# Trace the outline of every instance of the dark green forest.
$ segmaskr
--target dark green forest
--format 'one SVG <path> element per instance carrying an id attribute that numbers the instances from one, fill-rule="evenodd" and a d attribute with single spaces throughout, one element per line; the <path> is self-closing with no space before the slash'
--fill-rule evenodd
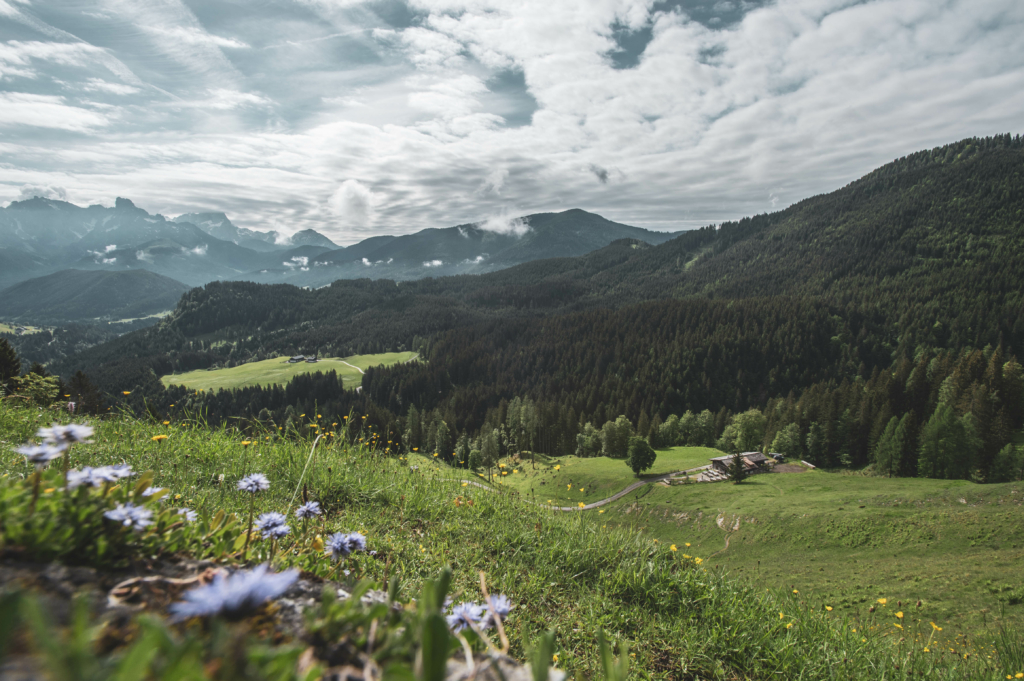
<path id="1" fill-rule="evenodd" d="M 48 369 L 68 378 L 80 369 L 114 401 L 127 389 L 129 405 L 165 413 L 171 404 L 205 409 L 212 421 L 244 416 L 283 423 L 300 413 L 367 414 L 368 421 L 391 432 L 396 447 L 429 446 L 450 455 L 459 447 L 480 454 L 513 447 L 560 453 L 615 453 L 603 444 L 618 426 L 659 444 L 694 443 L 776 450 L 828 467 L 873 465 L 882 474 L 1001 479 L 1018 469 L 1019 455 L 1010 443 L 1022 420 L 1019 353 L 1024 343 L 1024 139 L 1005 135 L 959 142 L 899 159 L 836 191 L 804 200 L 784 210 L 689 232 L 658 246 L 625 239 L 585 256 L 532 262 L 495 273 L 404 282 L 355 280 L 315 290 L 232 282 L 188 291 L 170 318 L 152 327 L 50 362 Z M 426 362 L 366 371 L 361 394 L 343 390 L 336 376 L 315 374 L 282 387 L 198 395 L 161 387 L 159 375 L 299 353 L 342 355 L 407 349 L 419 351 Z"/>

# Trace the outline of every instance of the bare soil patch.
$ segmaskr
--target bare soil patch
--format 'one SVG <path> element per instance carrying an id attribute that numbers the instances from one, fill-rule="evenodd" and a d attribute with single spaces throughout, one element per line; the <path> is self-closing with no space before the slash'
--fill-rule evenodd
<path id="1" fill-rule="evenodd" d="M 801 473 L 807 471 L 804 467 L 794 464 L 778 464 L 773 467 L 773 472 L 778 473 Z"/>

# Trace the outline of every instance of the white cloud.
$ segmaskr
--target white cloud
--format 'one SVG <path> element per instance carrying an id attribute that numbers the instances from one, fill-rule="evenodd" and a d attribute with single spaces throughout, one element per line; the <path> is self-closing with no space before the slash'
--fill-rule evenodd
<path id="1" fill-rule="evenodd" d="M 82 87 L 83 90 L 90 91 L 96 91 L 120 95 L 129 95 L 138 93 L 140 89 L 136 87 L 119 83 L 113 83 L 97 78 L 89 78 Z"/>
<path id="2" fill-rule="evenodd" d="M 443 265 L 443 261 L 436 259 L 435 260 L 427 261 L 423 262 L 423 266 L 428 268 L 433 267 L 439 267 Z"/>
<path id="3" fill-rule="evenodd" d="M 0 125 L 17 125 L 64 130 L 78 132 L 85 132 L 108 125 L 109 121 L 107 117 L 99 113 L 67 104 L 64 98 L 59 96 L 31 94 L 20 92 L 0 92 Z"/>
<path id="4" fill-rule="evenodd" d="M 504 212 L 490 217 L 482 223 L 478 223 L 477 226 L 481 230 L 504 235 L 510 235 L 521 237 L 532 229 L 527 220 L 522 217 L 513 217 L 506 212 Z"/>
<path id="5" fill-rule="evenodd" d="M 208 244 L 204 244 L 194 248 L 190 250 L 191 253 L 198 256 L 205 256 L 208 251 Z"/>
<path id="6" fill-rule="evenodd" d="M 151 263 L 153 262 L 152 256 L 148 253 L 142 250 L 138 250 L 135 254 L 136 259 L 140 261 Z"/>
<path id="7" fill-rule="evenodd" d="M 309 258 L 305 256 L 291 256 L 290 261 L 286 261 L 282 263 L 285 267 L 294 268 L 299 267 L 303 271 L 308 271 Z"/>
<path id="8" fill-rule="evenodd" d="M 372 223 L 375 211 L 375 205 L 378 199 L 369 188 L 357 180 L 351 179 L 343 181 L 327 202 L 332 213 L 343 221 L 347 226 L 364 226 Z"/>
<path id="9" fill-rule="evenodd" d="M 24 185 L 20 190 L 17 199 L 18 201 L 27 200 L 37 197 L 64 201 L 68 201 L 68 192 L 64 187 L 54 186 Z"/>
<path id="10" fill-rule="evenodd" d="M 105 247 L 104 251 L 105 253 L 109 253 L 113 251 L 117 248 L 115 244 L 110 244 Z"/>
<path id="11" fill-rule="evenodd" d="M 372 266 L 372 264 L 367 258 L 363 257 L 361 260 L 362 264 L 366 266 Z"/>

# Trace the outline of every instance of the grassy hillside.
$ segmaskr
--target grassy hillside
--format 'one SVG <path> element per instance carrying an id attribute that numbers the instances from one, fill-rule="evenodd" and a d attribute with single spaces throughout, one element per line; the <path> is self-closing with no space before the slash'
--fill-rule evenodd
<path id="1" fill-rule="evenodd" d="M 1002 624 L 1019 628 L 1024 622 L 1024 578 L 1019 568 L 1024 560 L 1024 483 L 979 485 L 964 481 L 869 477 L 816 471 L 755 476 L 740 485 L 724 483 L 645 487 L 608 506 L 603 516 L 608 524 L 642 528 L 665 543 L 690 544 L 693 554 L 705 556 L 708 563 L 766 587 L 797 589 L 803 599 L 865 621 L 871 618 L 868 608 L 884 597 L 922 622 L 935 621 L 950 631 L 975 636 Z"/>
<path id="2" fill-rule="evenodd" d="M 258 385 L 264 386 L 285 384 L 297 375 L 309 373 L 336 371 L 347 387 L 354 387 L 360 384 L 362 371 L 372 366 L 385 366 L 408 361 L 416 355 L 410 352 L 352 356 L 344 358 L 323 358 L 315 363 L 289 363 L 286 356 L 240 365 L 235 367 L 211 370 L 201 370 L 163 376 L 161 380 L 165 386 L 179 385 L 198 390 L 232 389 Z"/>
<path id="3" fill-rule="evenodd" d="M 348 564 L 363 577 L 379 581 L 394 575 L 404 591 L 413 590 L 447 564 L 453 567 L 455 600 L 478 598 L 478 570 L 485 570 L 492 589 L 508 594 L 516 605 L 507 627 L 514 655 L 523 660 L 526 646 L 548 628 L 557 631 L 557 667 L 591 679 L 599 672 L 595 639 L 599 630 L 630 643 L 630 668 L 636 677 L 660 679 L 850 679 L 881 678 L 1000 679 L 1024 669 L 1024 654 L 1011 631 L 993 651 L 976 642 L 950 641 L 952 653 L 924 652 L 925 642 L 901 640 L 891 627 L 863 630 L 838 611 L 826 612 L 818 598 L 741 583 L 640 533 L 616 529 L 596 514 L 551 512 L 522 503 L 518 498 L 463 486 L 458 478 L 411 472 L 405 462 L 381 457 L 365 448 L 344 443 L 371 434 L 329 430 L 306 469 L 310 441 L 279 438 L 276 434 L 204 429 L 180 413 L 169 413 L 164 424 L 113 418 L 97 422 L 94 444 L 76 445 L 70 458 L 73 467 L 121 462 L 156 473 L 154 484 L 171 490 L 165 504 L 188 505 L 207 518 L 222 509 L 245 517 L 249 502 L 233 485 L 241 476 L 258 471 L 270 477 L 270 490 L 256 497 L 256 511 L 288 510 L 294 490 L 303 487 L 324 506 L 327 516 L 308 529 L 315 533 L 362 530 L 374 555 L 365 554 Z M 0 401 L 0 441 L 22 443 L 60 413 L 19 407 Z M 334 573 L 334 566 L 308 547 L 296 522 L 294 544 L 282 543 L 278 559 L 324 575 Z M 19 456 L 0 459 L 0 486 L 14 490 L 30 470 Z M 267 542 L 255 541 L 248 556 L 254 561 L 266 560 Z M 47 487 L 42 495 L 59 493 Z"/>
<path id="4" fill-rule="evenodd" d="M 62 322 L 92 319 L 104 317 L 115 319 L 135 318 L 173 309 L 189 287 L 179 281 L 145 270 L 116 271 L 91 271 L 68 269 L 19 283 L 0 292 L 0 317 Z"/>

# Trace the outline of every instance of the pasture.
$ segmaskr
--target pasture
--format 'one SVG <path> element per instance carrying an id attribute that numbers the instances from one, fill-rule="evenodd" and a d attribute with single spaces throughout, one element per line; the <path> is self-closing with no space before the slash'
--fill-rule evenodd
<path id="1" fill-rule="evenodd" d="M 323 358 L 315 363 L 289 363 L 287 356 L 243 364 L 235 367 L 209 370 L 201 370 L 163 376 L 161 380 L 165 386 L 182 385 L 192 389 L 202 390 L 233 389 L 258 385 L 266 386 L 286 384 L 297 375 L 308 373 L 336 371 L 346 386 L 354 388 L 361 383 L 361 371 L 373 366 L 386 366 L 413 359 L 417 353 L 404 352 L 354 356 L 343 358 Z"/>

